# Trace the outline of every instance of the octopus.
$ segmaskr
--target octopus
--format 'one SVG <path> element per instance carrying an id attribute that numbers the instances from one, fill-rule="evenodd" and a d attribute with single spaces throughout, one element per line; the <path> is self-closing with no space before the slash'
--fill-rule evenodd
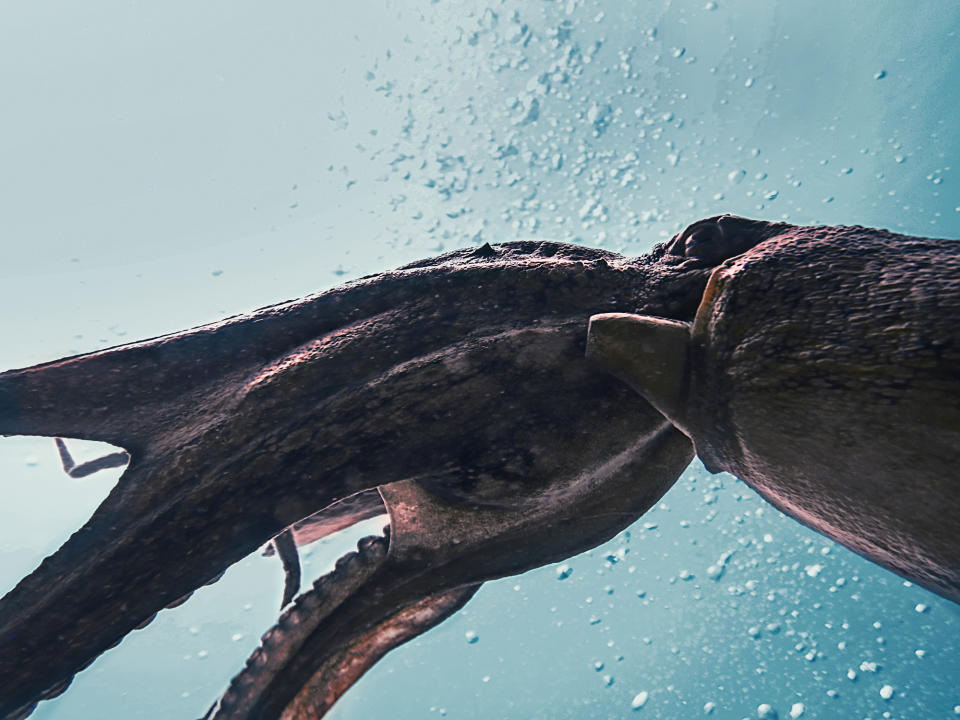
<path id="1" fill-rule="evenodd" d="M 722 215 L 697 222 L 640 258 L 562 243 L 523 241 L 459 250 L 304 298 L 182 332 L 0 374 L 0 433 L 54 437 L 65 472 L 78 477 L 108 467 L 126 466 L 115 488 L 80 529 L 0 601 L 0 718 L 26 718 L 43 699 L 55 697 L 98 656 L 260 547 L 279 555 L 287 572 L 280 617 L 204 719 L 318 719 L 379 657 L 456 613 L 484 583 L 566 558 L 605 542 L 645 514 L 697 456 L 710 472 L 731 472 L 789 516 L 919 585 L 960 603 L 960 244 L 861 227 L 799 226 Z M 365 538 L 326 575 L 301 592 L 298 546 L 384 512 L 390 520 L 384 535 Z M 63 437 L 105 441 L 121 449 L 100 459 L 76 465 Z"/>

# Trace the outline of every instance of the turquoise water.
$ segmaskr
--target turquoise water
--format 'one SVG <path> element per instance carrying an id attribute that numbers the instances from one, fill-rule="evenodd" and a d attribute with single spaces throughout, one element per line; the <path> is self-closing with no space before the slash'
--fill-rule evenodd
<path id="1" fill-rule="evenodd" d="M 225 2 L 101 3 L 94 9 L 53 2 L 6 7 L 0 30 L 0 158 L 3 331 L 0 368 L 12 368 L 173 331 L 337 285 L 349 279 L 451 249 L 516 238 L 550 238 L 638 255 L 698 217 L 725 212 L 798 223 L 862 224 L 915 234 L 960 238 L 960 194 L 956 189 L 960 6 L 951 2 L 651 2 L 360 2 L 346 4 Z M 611 543 L 565 563 L 489 584 L 456 617 L 385 658 L 338 703 L 331 718 L 757 718 L 766 704 L 782 718 L 946 718 L 960 715 L 960 608 L 905 582 L 782 516 L 735 478 L 710 475 L 695 463 L 655 509 Z M 200 717 L 276 617 L 283 574 L 276 559 L 254 556 L 99 659 L 60 699 L 40 705 L 36 719 Z M 63 476 L 49 438 L 1 438 L 4 502 L 0 509 L 0 586 L 8 590 L 80 525 L 117 479 L 114 471 L 75 481 Z M 380 530 L 374 519 L 363 529 L 310 547 L 305 572 L 320 575 L 362 535 Z M 104 447 L 76 441 L 77 456 L 95 457 Z"/>

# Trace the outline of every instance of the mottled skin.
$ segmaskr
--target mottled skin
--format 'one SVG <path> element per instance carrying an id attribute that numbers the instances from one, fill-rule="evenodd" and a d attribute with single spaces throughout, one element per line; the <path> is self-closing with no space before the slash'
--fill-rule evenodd
<path id="1" fill-rule="evenodd" d="M 693 440 L 698 455 L 710 471 L 728 471 L 744 480 L 780 510 L 868 558 L 956 602 L 960 602 L 960 276 L 960 242 L 908 237 L 860 227 L 780 227 L 770 238 L 722 264 L 713 273 L 692 325 L 633 316 L 594 317 L 590 351 L 633 385 Z M 670 370 L 656 377 L 649 362 L 636 360 L 641 344 L 660 357 L 676 358 Z"/>
<path id="2" fill-rule="evenodd" d="M 419 531 L 416 553 L 398 556 L 412 523 L 391 534 L 391 565 L 376 580 L 395 574 L 405 604 L 568 556 L 612 537 L 658 499 L 692 458 L 692 445 L 661 416 L 584 359 L 585 326 L 591 313 L 606 311 L 664 312 L 691 319 L 709 272 L 663 250 L 639 259 L 554 243 L 526 242 L 456 252 L 311 297 L 182 333 L 0 375 L 0 433 L 86 438 L 110 442 L 129 451 L 131 461 L 115 488 L 84 526 L 0 602 L 0 717 L 26 713 L 34 702 L 62 690 L 73 674 L 167 605 L 172 605 L 289 526 L 339 501 L 388 483 L 415 481 L 442 507 L 452 507 L 431 536 Z M 483 511 L 483 536 L 456 544 L 458 527 L 470 528 L 472 508 Z M 351 620 L 358 629 L 391 622 L 376 607 L 371 617 Z M 272 707 L 300 688 L 285 688 L 256 702 Z M 384 649 L 380 641 L 366 643 L 370 653 Z M 533 531 L 541 545 L 521 542 Z M 331 525 L 344 518 L 331 508 Z M 423 572 L 446 564 L 450 572 Z M 578 505 L 592 516 L 578 520 Z"/>
<path id="3" fill-rule="evenodd" d="M 73 674 L 132 629 L 296 523 L 292 534 L 322 533 L 377 511 L 376 487 L 390 515 L 389 542 L 370 538 L 289 607 L 207 718 L 318 718 L 381 654 L 441 621 L 467 601 L 481 582 L 569 556 L 604 541 L 638 517 L 670 487 L 697 449 L 711 469 L 730 469 L 794 517 L 950 597 L 957 598 L 956 434 L 956 332 L 951 323 L 958 296 L 954 244 L 914 240 L 863 228 L 799 228 L 724 216 L 701 221 L 642 259 L 551 243 L 514 243 L 449 254 L 319 295 L 171 336 L 0 375 L 0 433 L 79 437 L 112 441 L 132 457 L 117 487 L 83 528 L 0 602 L 0 717 L 18 717 L 63 688 Z M 894 281 L 916 265 L 908 247 L 920 244 L 935 261 L 919 264 L 939 289 L 914 293 L 917 282 Z M 589 355 L 648 397 L 647 404 L 584 359 L 586 322 L 592 314 Z M 889 461 L 888 445 L 903 430 L 914 444 Z M 871 346 L 876 331 L 894 334 L 871 355 L 844 350 Z M 899 336 L 895 320 L 903 305 L 916 306 Z M 898 413 L 878 410 L 892 387 Z M 891 276 L 888 292 L 876 295 L 876 277 Z M 873 301 L 890 306 L 892 315 L 870 313 Z M 835 419 L 832 435 L 816 425 L 826 416 Z M 906 559 L 897 565 L 873 547 Z"/>

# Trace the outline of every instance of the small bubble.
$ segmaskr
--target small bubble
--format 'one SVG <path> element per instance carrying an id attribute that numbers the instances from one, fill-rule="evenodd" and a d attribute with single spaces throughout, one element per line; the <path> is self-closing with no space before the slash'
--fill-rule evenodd
<path id="1" fill-rule="evenodd" d="M 242 633 L 236 633 L 231 636 L 231 640 L 234 642 L 238 642 L 244 638 L 244 634 Z"/>
<path id="2" fill-rule="evenodd" d="M 885 700 L 889 700 L 893 697 L 894 689 L 891 685 L 884 685 L 880 690 L 880 697 Z"/>
<path id="3" fill-rule="evenodd" d="M 875 80 L 884 79 L 887 75 L 886 69 L 882 69 L 877 72 L 873 76 Z"/>
<path id="4" fill-rule="evenodd" d="M 646 703 L 650 694 L 646 691 L 642 691 L 636 694 L 631 702 L 631 707 L 633 710 L 637 710 L 643 707 Z M 956 713 L 960 715 L 960 712 Z"/>
<path id="5" fill-rule="evenodd" d="M 470 630 L 465 633 L 465 639 L 468 644 L 475 644 L 478 642 L 479 638 L 475 631 Z"/>
<path id="6" fill-rule="evenodd" d="M 791 708 L 790 713 L 790 717 L 795 720 L 795 719 L 800 717 L 804 714 L 805 708 L 804 703 L 794 703 Z"/>
<path id="7" fill-rule="evenodd" d="M 778 720 L 779 717 L 777 711 L 770 705 L 765 703 L 759 705 L 757 709 L 757 716 L 759 720 Z"/>
<path id="8" fill-rule="evenodd" d="M 223 270 L 222 269 L 218 269 L 213 271 L 212 270 L 211 275 L 214 277 L 218 277 L 222 275 L 223 274 Z"/>
<path id="9" fill-rule="evenodd" d="M 556 575 L 558 580 L 564 580 L 570 577 L 573 571 L 569 565 L 564 564 L 556 567 Z"/>
<path id="10" fill-rule="evenodd" d="M 38 456 L 33 455 L 29 455 L 24 458 L 24 462 L 26 466 L 31 467 L 37 466 L 39 462 Z"/>

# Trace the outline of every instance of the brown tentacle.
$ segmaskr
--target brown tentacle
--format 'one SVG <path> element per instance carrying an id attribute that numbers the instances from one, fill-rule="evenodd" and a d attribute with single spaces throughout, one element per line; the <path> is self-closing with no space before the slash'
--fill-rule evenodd
<path id="1" fill-rule="evenodd" d="M 618 454 L 653 423 L 610 378 L 601 377 L 582 360 L 585 319 L 592 313 L 643 308 L 662 299 L 666 311 L 689 306 L 690 289 L 706 280 L 651 257 L 634 260 L 599 251 L 550 243 L 518 243 L 478 252 L 461 251 L 316 296 L 170 336 L 0 374 L 0 434 L 29 433 L 105 440 L 129 449 L 132 460 L 115 488 L 86 524 L 0 601 L 0 715 L 27 704 L 70 676 L 157 611 L 178 600 L 300 519 L 379 483 L 423 476 L 447 499 L 504 506 L 548 492 L 555 476 L 574 477 L 581 467 Z M 556 426 L 530 420 L 550 416 Z"/>
<path id="2" fill-rule="evenodd" d="M 297 548 L 291 529 L 287 528 L 275 537 L 272 542 L 277 554 L 280 558 L 285 572 L 285 580 L 281 608 L 290 603 L 299 591 L 301 579 L 301 570 Z"/>
<path id="3" fill-rule="evenodd" d="M 404 605 L 390 591 L 394 575 L 386 561 L 387 541 L 386 537 L 366 537 L 359 542 L 357 551 L 344 556 L 337 562 L 335 570 L 317 580 L 311 590 L 301 595 L 263 637 L 260 645 L 249 658 L 243 671 L 234 678 L 224 695 L 205 715 L 205 720 L 260 717 L 319 718 L 368 669 L 387 652 L 439 623 L 466 603 L 479 585 L 460 588 Z"/>

